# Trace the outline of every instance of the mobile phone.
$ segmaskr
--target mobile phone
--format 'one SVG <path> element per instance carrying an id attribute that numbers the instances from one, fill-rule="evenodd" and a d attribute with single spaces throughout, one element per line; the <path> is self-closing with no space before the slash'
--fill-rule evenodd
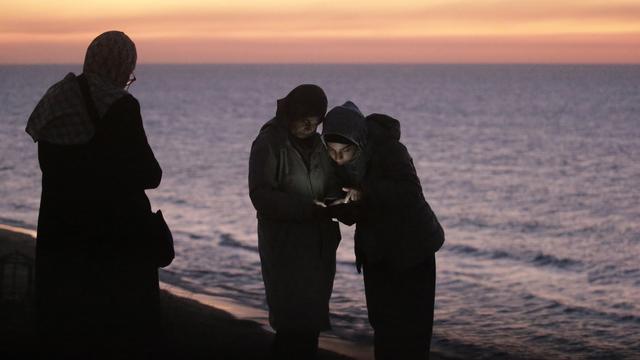
<path id="1" fill-rule="evenodd" d="M 325 205 L 329 206 L 338 200 L 342 200 L 344 198 L 338 197 L 328 197 L 323 200 L 323 201 Z"/>

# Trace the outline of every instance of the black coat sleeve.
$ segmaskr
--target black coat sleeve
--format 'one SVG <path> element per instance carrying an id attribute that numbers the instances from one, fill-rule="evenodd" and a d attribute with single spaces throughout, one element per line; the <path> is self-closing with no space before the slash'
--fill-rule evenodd
<path id="1" fill-rule="evenodd" d="M 143 124 L 138 101 L 132 96 L 126 96 L 113 104 L 101 121 L 99 128 L 99 137 L 98 141 L 102 142 L 98 156 L 101 164 L 100 169 L 103 173 L 101 175 L 122 187 L 136 189 L 153 189 L 159 186 L 162 176 L 162 170 L 148 142 Z"/>
<path id="2" fill-rule="evenodd" d="M 372 163 L 370 167 L 379 167 L 376 169 L 371 169 L 376 175 L 363 183 L 363 192 L 367 202 L 371 202 L 373 206 L 382 207 L 392 206 L 391 208 L 399 206 L 410 206 L 421 200 L 422 196 L 422 188 L 411 158 L 405 146 L 396 141 L 391 141 L 386 143 L 382 148 L 378 150 L 378 154 L 371 159 Z"/>
<path id="3" fill-rule="evenodd" d="M 341 204 L 330 206 L 328 208 L 329 216 L 336 219 L 345 225 L 350 226 L 357 222 L 364 219 L 364 214 L 362 210 L 362 201 L 356 201 L 345 204 Z"/>
<path id="4" fill-rule="evenodd" d="M 366 220 L 371 212 L 397 215 L 401 213 L 404 208 L 411 208 L 422 199 L 422 189 L 410 156 L 405 146 L 398 142 L 389 142 L 381 145 L 370 161 L 368 173 L 361 185 L 364 198 L 359 201 L 348 204 L 337 206 L 332 211 L 340 222 L 347 225 L 351 225 L 356 222 Z"/>
<path id="5" fill-rule="evenodd" d="M 252 145 L 249 164 L 249 194 L 252 202 L 259 215 L 271 219 L 285 221 L 301 221 L 308 220 L 314 217 L 314 209 L 316 206 L 306 198 L 292 194 L 286 193 L 278 189 L 277 178 L 277 157 L 274 150 L 266 136 L 259 135 Z"/>
<path id="6" fill-rule="evenodd" d="M 412 160 L 405 146 L 399 142 L 389 142 L 383 147 L 379 157 L 372 166 L 377 166 L 381 167 L 375 171 L 376 176 L 363 184 L 363 190 L 366 206 L 371 206 L 381 214 L 392 215 L 405 214 L 412 218 L 414 214 L 407 214 L 407 211 L 416 213 L 420 218 L 419 222 L 425 226 L 426 235 L 432 245 L 433 251 L 437 251 L 442 245 L 444 241 L 444 231 L 432 209 L 424 198 L 422 187 Z"/>

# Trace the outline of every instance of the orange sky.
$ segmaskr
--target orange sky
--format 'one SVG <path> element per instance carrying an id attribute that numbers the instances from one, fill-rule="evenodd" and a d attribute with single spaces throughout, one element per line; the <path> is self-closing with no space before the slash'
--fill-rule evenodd
<path id="1" fill-rule="evenodd" d="M 137 43 L 140 63 L 252 63 L 261 62 L 312 63 L 316 62 L 351 63 L 640 63 L 640 0 L 554 0 L 386 0 L 350 0 L 342 2 L 291 0 L 182 1 L 148 0 L 76 1 L 0 0 L 0 63 L 80 63 L 89 42 L 102 31 L 114 29 L 125 31 Z"/>

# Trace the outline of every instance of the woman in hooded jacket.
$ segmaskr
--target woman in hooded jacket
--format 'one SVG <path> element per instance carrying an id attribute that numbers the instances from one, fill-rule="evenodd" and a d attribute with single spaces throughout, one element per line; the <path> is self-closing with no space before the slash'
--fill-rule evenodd
<path id="1" fill-rule="evenodd" d="M 344 223 L 351 224 L 356 223 L 355 240 L 356 261 L 359 272 L 362 267 L 364 275 L 365 291 L 369 320 L 374 330 L 375 356 L 377 360 L 388 359 L 428 359 L 432 331 L 435 289 L 435 253 L 444 243 L 444 232 L 431 208 L 425 199 L 412 159 L 404 145 L 400 141 L 400 122 L 386 115 L 372 114 L 365 118 L 356 105 L 348 101 L 344 105 L 333 108 L 327 115 L 323 127 L 322 137 L 330 156 L 339 167 L 343 185 L 350 189 L 346 198 L 354 202 L 329 207 L 331 212 Z"/>
<path id="2" fill-rule="evenodd" d="M 317 351 L 319 332 L 330 328 L 329 319 L 329 303 L 335 272 L 336 251 L 340 238 L 338 223 L 331 219 L 323 203 L 325 199 L 341 195 L 331 162 L 316 131 L 318 124 L 323 120 L 327 106 L 327 99 L 322 89 L 314 85 L 300 85 L 291 91 L 285 98 L 278 100 L 276 116 L 264 125 L 252 145 L 249 166 L 249 187 L 250 197 L 257 212 L 258 224 L 258 243 L 269 314 L 270 324 L 276 333 L 272 349 L 274 359 L 313 359 Z"/>
<path id="3" fill-rule="evenodd" d="M 139 102 L 126 90 L 135 78 L 133 74 L 137 57 L 135 44 L 123 32 L 109 31 L 100 35 L 92 41 L 87 50 L 82 73 L 79 77 L 71 73 L 48 89 L 29 118 L 26 130 L 38 144 L 38 156 L 43 178 L 36 247 L 36 299 L 40 349 L 46 358 L 142 358 L 152 352 L 151 347 L 159 328 L 158 279 L 157 267 L 150 257 L 143 228 L 151 209 L 145 190 L 159 187 L 162 171 L 148 143 L 141 118 Z"/>

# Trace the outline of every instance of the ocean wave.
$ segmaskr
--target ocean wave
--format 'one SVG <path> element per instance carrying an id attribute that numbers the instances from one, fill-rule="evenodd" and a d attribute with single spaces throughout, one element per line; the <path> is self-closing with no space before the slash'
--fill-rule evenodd
<path id="1" fill-rule="evenodd" d="M 592 318 L 605 318 L 612 321 L 617 324 L 624 323 L 631 323 L 636 325 L 640 325 L 640 316 L 631 314 L 614 313 L 581 306 L 563 304 L 556 301 L 551 301 L 554 303 L 554 307 L 558 308 L 563 314 L 575 316 L 581 319 Z"/>
<path id="2" fill-rule="evenodd" d="M 235 248 L 244 250 L 249 251 L 254 253 L 258 253 L 258 247 L 254 245 L 248 245 L 241 242 L 234 238 L 232 234 L 226 233 L 221 233 L 220 238 L 219 245 L 221 246 Z"/>
<path id="3" fill-rule="evenodd" d="M 538 265 L 543 266 L 553 266 L 558 267 L 564 269 L 580 267 L 582 264 L 580 261 L 572 259 L 566 258 L 558 258 L 552 255 L 545 254 L 541 253 L 538 253 L 531 262 Z"/>
<path id="4" fill-rule="evenodd" d="M 553 255 L 536 252 L 515 253 L 502 250 L 496 250 L 490 249 L 482 250 L 472 246 L 466 245 L 449 245 L 442 249 L 452 252 L 459 254 L 484 258 L 489 259 L 504 259 L 525 262 L 537 266 L 551 267 L 564 270 L 579 270 L 583 267 L 583 263 L 578 260 L 567 258 L 559 258 Z"/>
<path id="5" fill-rule="evenodd" d="M 547 231 L 556 232 L 562 230 L 558 225 L 542 222 L 537 220 L 519 221 L 514 220 L 493 222 L 488 219 L 463 217 L 449 226 L 453 228 L 468 229 L 472 229 L 476 230 L 481 229 L 487 229 L 514 232 L 525 234 L 542 233 Z"/>
<path id="6" fill-rule="evenodd" d="M 179 235 L 187 237 L 192 240 L 201 240 L 206 239 L 209 237 L 204 235 L 203 235 L 185 231 L 180 231 L 174 230 L 176 231 L 172 231 L 174 237 L 178 235 Z"/>
<path id="7" fill-rule="evenodd" d="M 247 245 L 236 239 L 231 234 L 227 233 L 222 233 L 220 236 L 220 240 L 218 245 L 226 247 L 234 248 L 249 251 L 254 253 L 258 253 L 258 246 Z M 353 261 L 347 261 L 337 260 L 335 265 L 346 267 L 355 267 L 355 255 Z"/>
<path id="8" fill-rule="evenodd" d="M 465 217 L 458 219 L 458 221 L 450 226 L 453 228 L 487 228 L 491 226 L 488 222 L 478 218 L 468 218 Z"/>
<path id="9" fill-rule="evenodd" d="M 610 264 L 598 266 L 588 272 L 587 277 L 589 283 L 592 284 L 604 285 L 631 279 L 634 283 L 634 286 L 640 286 L 640 268 L 623 268 Z"/>

